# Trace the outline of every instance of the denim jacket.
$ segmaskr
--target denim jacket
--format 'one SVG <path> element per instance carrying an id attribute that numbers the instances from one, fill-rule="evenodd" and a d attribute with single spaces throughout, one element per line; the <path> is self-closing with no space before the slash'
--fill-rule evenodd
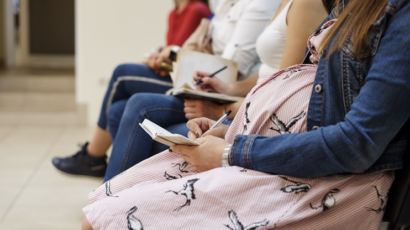
<path id="1" fill-rule="evenodd" d="M 308 132 L 282 135 L 273 137 L 268 137 L 257 135 L 236 135 L 230 154 L 230 162 L 238 166 L 269 173 L 299 177 L 312 177 L 343 173 L 368 173 L 378 171 L 400 169 L 403 165 L 403 155 L 407 146 L 407 136 L 410 128 L 406 123 L 410 116 L 410 2 L 405 0 L 390 0 L 383 15 L 378 18 L 373 24 L 368 35 L 368 45 L 358 55 L 353 52 L 353 42 L 351 38 L 347 39 L 342 49 L 336 51 L 326 58 L 319 61 L 308 112 Z M 335 9 L 324 22 L 335 18 Z M 309 57 L 303 63 L 308 63 Z"/>

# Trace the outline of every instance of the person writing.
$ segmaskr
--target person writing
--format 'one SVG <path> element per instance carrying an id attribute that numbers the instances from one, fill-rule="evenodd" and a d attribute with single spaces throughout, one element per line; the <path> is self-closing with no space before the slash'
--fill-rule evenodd
<path id="1" fill-rule="evenodd" d="M 230 124 L 235 116 L 242 102 L 222 105 L 203 100 L 185 100 L 172 96 L 148 93 L 137 93 L 130 98 L 123 115 L 119 127 L 111 130 L 118 130 L 118 132 L 110 131 L 115 140 L 105 179 L 108 180 L 127 169 L 151 156 L 168 148 L 167 146 L 155 142 L 138 126 L 144 119 L 148 119 L 171 132 L 185 136 L 189 131 L 186 126 L 187 121 L 194 118 L 205 117 L 216 120 L 226 111 L 233 110 L 225 124 Z M 205 81 L 197 86 L 197 90 L 212 91 L 233 96 L 244 96 L 259 82 L 280 70 L 303 61 L 305 51 L 306 41 L 315 30 L 331 11 L 331 1 L 313 0 L 308 1 L 302 0 L 282 0 L 276 15 L 272 18 L 270 23 L 256 40 L 255 49 L 262 62 L 257 72 L 247 79 L 229 84 L 222 82 L 217 76 L 210 78 L 210 73 L 193 72 L 193 82 Z"/>
<path id="2" fill-rule="evenodd" d="M 410 69 L 410 27 L 406 24 L 410 19 L 410 2 L 402 0 L 379 0 L 369 1 L 351 0 L 347 5 L 337 0 L 337 7 L 308 41 L 308 55 L 302 65 L 296 65 L 276 73 L 259 84 L 249 93 L 230 127 L 219 126 L 203 137 L 197 139 L 195 133 L 206 131 L 212 123 L 204 118 L 190 121 L 188 125 L 192 132 L 188 135 L 201 146 L 174 146 L 171 152 L 165 151 L 135 166 L 107 182 L 89 195 L 91 204 L 83 209 L 86 215 L 81 229 L 119 229 L 139 224 L 147 229 L 180 229 L 193 226 L 197 229 L 238 229 L 250 226 L 256 229 L 378 229 L 385 208 L 384 203 L 394 177 L 394 170 L 403 167 L 403 155 L 407 146 L 406 140 L 409 130 L 410 107 L 406 106 L 410 101 L 410 79 L 406 76 Z M 107 184 L 117 198 L 107 197 L 106 192 Z M 175 175 L 175 179 L 164 177 L 164 171 L 169 175 Z"/>
<path id="3" fill-rule="evenodd" d="M 53 165 L 59 170 L 66 173 L 76 175 L 83 175 L 97 177 L 104 177 L 106 169 L 106 152 L 112 144 L 113 140 L 109 132 L 109 123 L 118 122 L 120 118 L 129 97 L 138 92 L 146 92 L 163 93 L 172 87 L 172 81 L 168 73 L 160 70 L 158 65 L 156 64 L 160 58 L 160 52 L 163 48 L 162 46 L 158 51 L 151 54 L 147 59 L 145 64 L 123 64 L 116 67 L 110 80 L 108 88 L 104 97 L 98 122 L 91 141 L 81 146 L 81 150 L 72 156 L 66 157 L 56 157 L 52 159 Z M 167 46 L 176 45 L 181 46 L 190 35 L 192 34 L 203 18 L 208 18 L 211 14 L 209 9 L 207 0 L 175 0 L 175 7 L 171 12 L 168 19 Z M 116 116 L 110 116 L 110 114 L 116 114 Z"/>

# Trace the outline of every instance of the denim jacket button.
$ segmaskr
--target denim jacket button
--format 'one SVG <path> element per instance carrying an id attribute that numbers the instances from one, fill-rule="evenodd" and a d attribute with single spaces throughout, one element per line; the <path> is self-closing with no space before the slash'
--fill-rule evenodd
<path id="1" fill-rule="evenodd" d="M 321 85 L 319 84 L 315 86 L 315 91 L 316 93 L 320 93 L 322 90 Z"/>
<path id="2" fill-rule="evenodd" d="M 315 130 L 319 129 L 319 126 L 314 126 L 313 125 L 312 130 Z"/>

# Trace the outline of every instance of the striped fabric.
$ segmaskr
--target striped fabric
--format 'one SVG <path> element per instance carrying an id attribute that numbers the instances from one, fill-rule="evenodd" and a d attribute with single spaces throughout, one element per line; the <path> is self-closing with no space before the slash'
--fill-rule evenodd
<path id="1" fill-rule="evenodd" d="M 310 179 L 267 174 L 234 166 L 214 169 L 200 174 L 193 166 L 189 165 L 177 154 L 165 151 L 140 163 L 102 185 L 89 195 L 90 205 L 82 209 L 94 229 L 214 229 L 257 230 L 278 229 L 378 229 L 387 200 L 387 194 L 394 177 L 394 172 L 388 171 L 362 175 L 348 176 L 336 175 L 328 177 L 308 178 Z M 307 112 L 316 71 L 316 65 L 296 65 L 277 73 L 260 83 L 249 93 L 234 120 L 225 138 L 231 144 L 236 134 L 258 134 L 268 136 L 284 135 L 288 133 L 306 132 Z"/>

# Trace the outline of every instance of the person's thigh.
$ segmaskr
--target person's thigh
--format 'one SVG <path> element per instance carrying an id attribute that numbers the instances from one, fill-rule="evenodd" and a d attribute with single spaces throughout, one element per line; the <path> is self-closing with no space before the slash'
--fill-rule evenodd
<path id="1" fill-rule="evenodd" d="M 151 69 L 145 65 L 141 64 L 123 64 L 116 67 L 111 78 L 110 82 L 103 101 L 98 123 L 99 127 L 106 129 L 107 123 L 107 114 L 112 104 L 123 99 L 127 99 L 136 93 L 140 92 L 163 93 L 172 87 L 172 81 L 169 76 L 163 77 L 158 75 Z"/>
<path id="2" fill-rule="evenodd" d="M 185 113 L 183 112 L 184 106 L 183 100 L 170 96 L 152 93 L 139 93 L 132 96 L 128 101 L 120 123 L 119 128 L 114 140 L 113 148 L 107 170 L 105 180 L 107 180 L 149 157 L 154 142 L 150 136 L 139 126 L 146 118 L 162 127 L 167 127 L 175 124 L 186 123 Z"/>

